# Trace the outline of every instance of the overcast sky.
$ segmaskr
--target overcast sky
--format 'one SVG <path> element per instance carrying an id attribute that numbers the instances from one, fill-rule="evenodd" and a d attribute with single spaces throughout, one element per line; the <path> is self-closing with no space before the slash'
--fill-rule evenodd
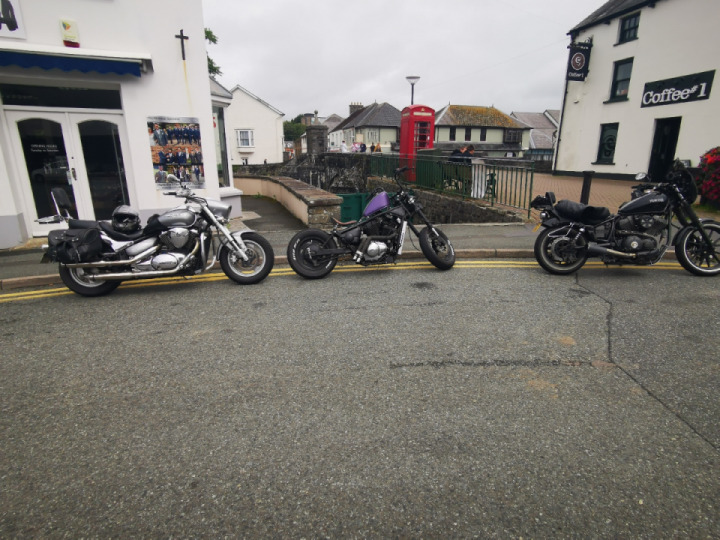
<path id="1" fill-rule="evenodd" d="M 356 0 L 203 0 L 204 24 L 220 38 L 217 45 L 208 45 L 208 52 L 224 73 L 217 80 L 229 90 L 239 84 L 285 114 L 284 121 L 317 110 L 322 117 L 335 113 L 347 118 L 349 103 L 387 102 L 399 109 L 410 104 L 411 88 L 405 77 L 413 74 L 421 77 L 415 88 L 415 103 L 439 109 L 447 104 L 493 106 L 504 112 L 540 112 L 561 107 L 569 40 L 567 32 L 607 0 Z"/>

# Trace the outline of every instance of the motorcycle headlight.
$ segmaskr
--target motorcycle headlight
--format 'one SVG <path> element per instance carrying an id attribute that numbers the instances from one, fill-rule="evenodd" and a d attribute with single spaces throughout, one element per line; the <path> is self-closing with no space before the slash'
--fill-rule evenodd
<path id="1" fill-rule="evenodd" d="M 539 213 L 541 219 L 544 220 L 548 218 L 549 216 L 549 214 L 545 211 L 541 211 L 540 214 Z"/>

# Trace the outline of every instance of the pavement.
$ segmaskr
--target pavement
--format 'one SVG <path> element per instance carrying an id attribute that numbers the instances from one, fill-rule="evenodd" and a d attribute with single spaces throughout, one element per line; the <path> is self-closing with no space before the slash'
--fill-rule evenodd
<path id="1" fill-rule="evenodd" d="M 537 232 L 533 231 L 537 217 L 535 211 L 530 219 L 520 223 L 460 224 L 438 224 L 452 242 L 458 258 L 533 258 L 533 247 Z M 286 251 L 288 243 L 295 233 L 305 228 L 304 224 L 293 216 L 276 201 L 252 196 L 242 196 L 243 217 L 232 221 L 230 225 L 231 230 L 250 228 L 262 234 L 271 244 L 274 250 L 276 264 L 287 264 Z M 20 247 L 0 251 L 0 291 L 28 287 L 61 284 L 56 265 L 40 263 L 42 255 L 41 245 L 46 243 L 46 238 L 35 238 Z M 615 180 L 594 179 L 591 186 L 589 204 L 597 206 L 607 206 L 613 213 L 625 201 L 629 200 L 632 182 Z M 582 178 L 535 174 L 533 196 L 548 191 L 554 191 L 558 200 L 565 199 L 579 201 L 583 182 Z M 402 258 L 407 259 L 422 257 L 417 239 L 410 235 L 410 243 L 404 250 Z"/>

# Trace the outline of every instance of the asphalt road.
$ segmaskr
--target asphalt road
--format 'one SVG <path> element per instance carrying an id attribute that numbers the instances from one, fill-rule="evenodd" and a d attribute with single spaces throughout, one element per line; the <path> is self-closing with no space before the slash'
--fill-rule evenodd
<path id="1" fill-rule="evenodd" d="M 720 367 L 720 292 L 717 279 L 695 278 L 673 264 L 641 269 L 588 267 L 572 277 L 550 276 L 530 261 L 461 261 L 447 273 L 414 261 L 386 270 L 338 271 L 321 281 L 306 281 L 279 267 L 261 285 L 241 287 L 218 275 L 188 283 L 124 285 L 110 296 L 92 300 L 67 293 L 0 304 L 3 358 L 0 364 L 0 537 L 272 537 L 691 538 L 720 537 L 720 432 L 718 428 Z"/>

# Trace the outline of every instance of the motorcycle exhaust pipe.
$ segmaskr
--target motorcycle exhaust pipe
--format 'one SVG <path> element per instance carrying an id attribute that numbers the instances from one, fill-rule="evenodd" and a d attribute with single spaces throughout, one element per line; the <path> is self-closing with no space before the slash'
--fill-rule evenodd
<path id="1" fill-rule="evenodd" d="M 172 276 L 178 274 L 182 270 L 185 263 L 198 252 L 200 243 L 196 242 L 194 249 L 181 261 L 178 264 L 175 268 L 167 270 L 160 270 L 144 272 L 124 272 L 104 274 L 94 274 L 82 276 L 86 279 L 93 281 L 109 281 L 141 279 Z"/>
<path id="2" fill-rule="evenodd" d="M 115 261 L 101 261 L 85 263 L 70 263 L 64 265 L 68 268 L 100 268 L 133 264 L 138 262 L 147 257 L 159 249 L 159 246 L 154 246 L 131 259 Z"/>
<path id="3" fill-rule="evenodd" d="M 637 253 L 626 253 L 611 249 L 599 246 L 595 244 L 592 244 L 587 246 L 587 251 L 589 255 L 611 255 L 616 257 L 620 257 L 629 259 L 633 259 L 637 258 Z"/>

